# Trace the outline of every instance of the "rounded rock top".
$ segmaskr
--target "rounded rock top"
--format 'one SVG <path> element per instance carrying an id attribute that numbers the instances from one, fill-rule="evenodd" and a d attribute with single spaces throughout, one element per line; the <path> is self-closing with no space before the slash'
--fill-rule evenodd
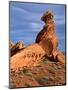
<path id="1" fill-rule="evenodd" d="M 46 11 L 41 18 L 42 21 L 46 21 L 50 19 L 53 19 L 54 15 L 53 17 L 53 12 L 49 11 Z"/>

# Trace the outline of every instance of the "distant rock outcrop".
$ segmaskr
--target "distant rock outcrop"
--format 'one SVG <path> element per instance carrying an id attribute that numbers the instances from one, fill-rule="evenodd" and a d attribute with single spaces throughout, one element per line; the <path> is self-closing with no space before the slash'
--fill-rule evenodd
<path id="1" fill-rule="evenodd" d="M 10 49 L 14 47 L 14 44 L 11 40 L 9 43 L 9 47 Z"/>
<path id="2" fill-rule="evenodd" d="M 11 56 L 12 56 L 21 50 L 25 48 L 24 44 L 21 42 L 17 42 L 11 49 Z"/>

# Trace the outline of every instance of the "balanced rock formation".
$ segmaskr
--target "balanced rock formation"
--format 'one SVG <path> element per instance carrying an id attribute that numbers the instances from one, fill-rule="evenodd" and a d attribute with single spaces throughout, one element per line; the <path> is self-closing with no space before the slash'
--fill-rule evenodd
<path id="1" fill-rule="evenodd" d="M 12 56 L 21 50 L 25 48 L 24 44 L 21 42 L 17 42 L 11 49 L 11 56 Z"/>
<path id="2" fill-rule="evenodd" d="M 43 28 L 39 33 L 36 38 L 36 43 L 37 43 L 42 47 L 45 52 L 46 55 L 52 58 L 53 58 L 54 61 L 60 61 L 61 63 L 65 63 L 65 59 L 63 53 L 62 52 L 60 53 L 61 52 L 57 50 L 58 44 L 58 40 L 55 33 L 55 26 L 53 18 L 53 13 L 49 11 L 48 11 L 45 13 L 44 14 L 41 18 L 42 22 L 43 20 L 45 24 Z"/>
<path id="3" fill-rule="evenodd" d="M 44 14 L 41 18 L 42 22 L 43 20 L 45 24 L 43 28 L 39 33 L 36 38 L 36 43 L 38 43 L 45 51 L 47 55 L 51 55 L 53 51 L 54 52 L 56 49 L 57 51 L 58 42 L 57 38 L 55 34 L 55 26 L 53 18 L 53 14 L 49 11 L 48 11 L 45 13 Z"/>

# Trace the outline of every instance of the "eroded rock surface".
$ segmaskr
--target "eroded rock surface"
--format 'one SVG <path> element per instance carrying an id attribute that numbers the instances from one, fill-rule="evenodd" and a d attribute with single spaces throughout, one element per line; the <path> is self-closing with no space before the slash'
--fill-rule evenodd
<path id="1" fill-rule="evenodd" d="M 58 40 L 55 33 L 55 26 L 53 18 L 53 13 L 49 11 L 47 11 L 41 18 L 42 22 L 43 20 L 45 24 L 43 27 L 43 28 L 39 33 L 36 38 L 36 43 L 38 43 L 45 51 L 47 55 L 51 55 L 53 51 L 54 52 L 56 49 L 57 51 L 58 44 Z"/>
<path id="2" fill-rule="evenodd" d="M 31 45 L 26 48 L 20 52 L 11 57 L 11 62 L 10 60 L 11 64 L 10 66 L 11 68 L 12 69 L 17 69 L 21 67 L 26 66 L 28 67 L 37 65 L 39 61 L 45 54 L 44 50 L 37 44 L 32 44 L 34 45 Z"/>
<path id="3" fill-rule="evenodd" d="M 25 48 L 24 44 L 21 42 L 17 42 L 11 49 L 11 56 L 12 56 L 21 50 Z"/>
<path id="4" fill-rule="evenodd" d="M 27 66 L 22 67 L 17 70 L 12 69 L 11 71 L 10 86 L 12 88 L 21 87 L 25 87 L 40 86 L 48 86 L 61 85 L 65 85 L 66 84 L 65 77 L 65 64 L 63 64 L 59 62 L 55 62 L 50 60 L 51 58 L 50 59 L 47 57 L 42 57 L 44 58 L 40 59 L 41 63 L 40 61 L 38 65 L 37 63 L 34 67 L 33 65 L 33 63 L 31 67 L 27 67 L 29 63 L 30 65 L 31 63 L 31 61 L 27 63 Z M 26 60 L 24 63 L 27 62 Z"/>

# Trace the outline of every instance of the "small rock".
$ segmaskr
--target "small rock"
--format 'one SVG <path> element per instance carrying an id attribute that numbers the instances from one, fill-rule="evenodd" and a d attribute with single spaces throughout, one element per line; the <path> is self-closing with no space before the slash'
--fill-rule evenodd
<path id="1" fill-rule="evenodd" d="M 59 52 L 56 57 L 57 57 L 57 60 L 63 64 L 65 64 L 65 57 L 62 52 Z"/>
<path id="2" fill-rule="evenodd" d="M 26 48 L 25 47 L 23 43 L 21 42 L 16 43 L 13 47 L 12 49 L 11 47 L 11 56 L 12 56 L 18 52 L 22 49 Z"/>
<path id="3" fill-rule="evenodd" d="M 11 40 L 9 43 L 9 47 L 10 49 L 14 47 L 14 44 Z"/>

